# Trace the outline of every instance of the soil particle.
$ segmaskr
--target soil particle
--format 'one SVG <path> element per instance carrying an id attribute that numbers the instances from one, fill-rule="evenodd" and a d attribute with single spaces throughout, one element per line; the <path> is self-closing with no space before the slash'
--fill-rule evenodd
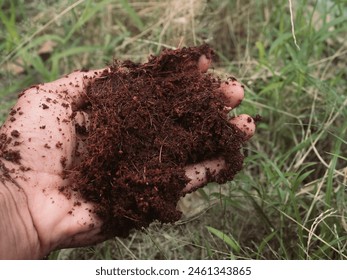
<path id="1" fill-rule="evenodd" d="M 61 104 L 64 108 L 68 109 L 66 108 L 69 108 L 69 104 L 64 102 Z"/>
<path id="2" fill-rule="evenodd" d="M 42 107 L 44 110 L 49 108 L 49 106 L 43 103 L 42 106 Z"/>
<path id="3" fill-rule="evenodd" d="M 16 137 L 14 138 L 18 138 L 20 136 L 20 132 L 19 134 L 18 130 L 14 130 L 11 132 L 11 136 Z"/>
<path id="4" fill-rule="evenodd" d="M 261 122 L 262 121 L 262 117 L 258 114 L 254 117 L 253 116 L 253 120 L 255 121 L 255 123 Z"/>
<path id="5" fill-rule="evenodd" d="M 58 141 L 55 146 L 57 147 L 55 148 L 62 149 L 63 143 L 62 143 L 59 141 Z"/>
<path id="6" fill-rule="evenodd" d="M 51 148 L 47 142 L 44 146 L 44 148 L 49 149 Z"/>
<path id="7" fill-rule="evenodd" d="M 77 201 L 75 201 L 73 205 L 74 207 L 79 206 L 81 206 L 81 202 Z"/>
<path id="8" fill-rule="evenodd" d="M 20 157 L 20 152 L 17 150 L 7 149 L 9 150 L 4 150 L 2 153 L 2 157 L 7 160 L 15 163 L 18 164 L 20 163 L 21 155 Z"/>
<path id="9" fill-rule="evenodd" d="M 86 127 L 87 126 L 81 125 L 77 123 L 76 125 L 75 123 L 75 129 L 77 134 L 82 135 L 88 135 L 88 132 Z"/>
<path id="10" fill-rule="evenodd" d="M 206 45 L 198 47 L 164 51 L 158 56 L 151 56 L 146 64 L 138 64 L 130 61 L 114 62 L 109 71 L 104 71 L 101 77 L 95 79 L 87 88 L 88 102 L 83 109 L 89 113 L 90 124 L 87 131 L 79 127 L 75 128 L 85 134 L 84 143 L 85 149 L 81 155 L 80 163 L 68 172 L 71 174 L 72 189 L 78 189 L 84 199 L 95 204 L 94 211 L 104 223 L 103 233 L 110 235 L 127 236 L 130 230 L 146 227 L 155 219 L 165 223 L 176 222 L 182 215 L 176 208 L 177 202 L 183 194 L 183 190 L 189 181 L 185 174 L 184 166 L 220 157 L 225 159 L 226 167 L 218 175 L 206 170 L 208 182 L 214 181 L 221 183 L 232 180 L 235 174 L 241 170 L 244 157 L 240 150 L 246 139 L 245 135 L 235 126 L 229 123 L 220 91 L 220 79 L 207 73 L 201 73 L 197 66 L 200 56 L 204 55 L 209 59 L 213 58 L 215 52 Z M 62 160 L 63 167 L 66 162 Z"/>
<path id="11" fill-rule="evenodd" d="M 63 168 L 67 167 L 66 166 L 67 158 L 63 156 L 60 158 L 60 162 Z"/>

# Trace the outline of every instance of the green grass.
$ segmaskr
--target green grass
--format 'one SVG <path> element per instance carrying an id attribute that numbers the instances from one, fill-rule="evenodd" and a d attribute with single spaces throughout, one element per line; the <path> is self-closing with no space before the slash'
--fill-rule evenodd
<path id="1" fill-rule="evenodd" d="M 285 0 L 270 1 L 266 0 L 242 1 L 225 0 L 197 1 L 136 1 L 122 0 L 76 1 L 0 0 L 0 121 L 4 119 L 19 92 L 31 84 L 53 80 L 78 68 L 98 68 L 104 66 L 115 58 L 145 61 L 149 54 L 157 54 L 164 47 L 192 46 L 207 42 L 218 52 L 219 61 L 214 64 L 213 72 L 223 77 L 234 74 L 246 87 L 246 98 L 236 113 L 258 114 L 263 117 L 256 134 L 244 149 L 247 156 L 243 171 L 236 176 L 235 180 L 223 186 L 211 185 L 185 200 L 185 217 L 175 225 L 161 225 L 154 223 L 147 229 L 135 232 L 126 239 L 115 238 L 93 247 L 61 250 L 51 254 L 49 258 L 56 259 L 347 259 L 347 121 L 347 74 L 346 70 L 347 56 L 347 0 L 293 1 L 293 23 L 290 16 L 289 2 Z M 39 50 L 45 42 L 53 43 L 54 47 L 45 56 Z M 294 44 L 294 34 L 299 48 Z"/>

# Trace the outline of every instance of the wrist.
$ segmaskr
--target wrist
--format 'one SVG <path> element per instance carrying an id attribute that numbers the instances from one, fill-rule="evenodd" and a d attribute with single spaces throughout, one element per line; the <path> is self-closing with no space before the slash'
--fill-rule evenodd
<path id="1" fill-rule="evenodd" d="M 4 180 L 4 178 L 0 178 L 0 259 L 36 259 L 42 257 L 43 255 L 40 249 L 40 241 L 30 213 L 26 196 L 22 189 L 13 182 L 9 180 Z"/>

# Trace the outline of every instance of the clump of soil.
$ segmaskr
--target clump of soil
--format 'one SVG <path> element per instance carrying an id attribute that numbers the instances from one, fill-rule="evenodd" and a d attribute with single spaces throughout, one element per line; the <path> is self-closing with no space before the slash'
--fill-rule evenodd
<path id="1" fill-rule="evenodd" d="M 234 175 L 242 168 L 243 156 L 240 150 L 246 138 L 240 130 L 228 122 L 227 113 L 224 109 L 223 99 L 219 90 L 220 80 L 210 74 L 200 72 L 197 66 L 199 58 L 203 54 L 209 59 L 215 54 L 206 44 L 199 47 L 185 48 L 177 50 L 165 50 L 158 56 L 151 56 L 146 64 L 137 64 L 130 61 L 116 62 L 111 66 L 110 73 L 106 71 L 88 87 L 87 94 L 89 101 L 83 109 L 89 113 L 90 123 L 88 130 L 83 130 L 85 149 L 80 164 L 74 168 L 75 174 L 74 185 L 86 200 L 96 203 L 95 213 L 104 221 L 103 231 L 108 235 L 127 236 L 131 229 L 139 229 L 156 220 L 166 223 L 177 221 L 182 214 L 176 209 L 177 201 L 184 195 L 182 191 L 189 181 L 185 174 L 184 166 L 220 157 L 226 160 L 226 168 L 218 174 L 209 173 L 208 181 L 223 183 L 233 179 Z"/>

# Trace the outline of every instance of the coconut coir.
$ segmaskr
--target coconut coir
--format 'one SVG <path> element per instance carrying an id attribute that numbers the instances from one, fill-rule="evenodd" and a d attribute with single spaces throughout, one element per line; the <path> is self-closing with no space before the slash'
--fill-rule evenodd
<path id="1" fill-rule="evenodd" d="M 137 64 L 130 61 L 116 62 L 87 88 L 88 103 L 83 108 L 89 115 L 89 127 L 77 127 L 77 131 L 84 136 L 84 150 L 81 161 L 74 169 L 74 185 L 82 195 L 84 199 L 95 203 L 95 212 L 104 222 L 103 232 L 109 235 L 127 236 L 130 230 L 145 227 L 155 220 L 165 223 L 170 223 L 178 220 L 182 214 L 176 209 L 177 201 L 184 195 L 182 191 L 189 181 L 185 174 L 185 166 L 220 157 L 225 159 L 225 168 L 217 174 L 207 170 L 208 180 L 223 183 L 233 179 L 234 175 L 242 168 L 243 156 L 240 150 L 246 138 L 243 132 L 229 122 L 219 87 L 221 82 L 219 78 L 207 73 L 202 73 L 197 67 L 200 56 L 204 54 L 209 59 L 215 54 L 206 44 L 199 47 L 185 48 L 177 50 L 165 50 L 158 56 L 151 56 L 145 64 Z"/>

